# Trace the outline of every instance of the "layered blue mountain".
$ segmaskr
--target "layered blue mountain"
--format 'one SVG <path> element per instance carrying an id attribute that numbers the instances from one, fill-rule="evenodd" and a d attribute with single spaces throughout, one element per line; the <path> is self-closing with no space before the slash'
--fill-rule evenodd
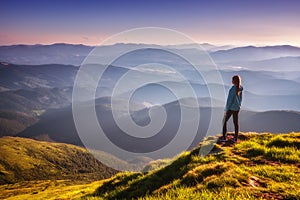
<path id="1" fill-rule="evenodd" d="M 186 123 L 199 124 L 198 133 L 191 145 L 195 146 L 204 137 L 210 122 L 216 133 L 220 132 L 226 95 L 231 85 L 231 77 L 236 74 L 241 75 L 244 88 L 243 108 L 241 112 L 241 131 L 272 132 L 277 133 L 281 132 L 300 131 L 299 123 L 300 119 L 300 52 L 298 47 L 286 46 L 254 47 L 240 47 L 204 45 L 217 67 L 198 73 L 189 62 L 165 50 L 170 49 L 184 55 L 197 56 L 196 50 L 197 46 L 193 44 L 166 46 L 162 50 L 160 45 L 130 44 L 118 44 L 114 45 L 98 47 L 105 53 L 98 55 L 102 58 L 108 58 L 116 53 L 135 48 L 141 48 L 117 59 L 106 68 L 97 86 L 95 96 L 89 100 L 84 97 L 75 100 L 86 106 L 91 106 L 91 101 L 95 101 L 98 120 L 111 139 L 128 150 L 140 152 L 159 147 L 167 143 L 169 138 L 175 134 L 179 124 L 181 109 L 199 110 L 201 116 L 199 122 L 192 119 L 185 119 Z M 85 58 L 95 48 L 82 45 L 54 44 L 56 45 L 37 45 L 29 46 L 25 45 L 5 46 L 0 47 L 0 126 L 2 130 L 2 135 L 15 135 L 50 141 L 56 141 L 81 145 L 81 141 L 76 130 L 71 109 L 73 85 L 80 66 Z M 121 116 L 132 118 L 137 125 L 145 126 L 151 123 L 149 112 L 154 117 L 158 117 L 160 113 L 157 108 L 164 108 L 168 117 L 165 125 L 158 135 L 145 143 L 140 143 L 127 137 L 117 124 L 112 114 L 111 98 L 117 102 L 116 111 Z M 119 80 L 130 73 L 131 83 L 138 83 L 143 79 L 154 79 L 154 83 L 142 84 L 134 92 L 130 87 L 113 97 L 113 89 L 120 87 Z M 206 78 L 218 73 L 224 82 L 207 85 Z M 211 88 L 223 92 L 224 96 L 211 96 Z M 185 89 L 187 84 L 192 88 L 196 96 L 191 96 Z M 181 92 L 179 97 L 175 95 L 164 84 Z M 106 67 L 105 63 L 98 63 L 95 67 L 102 70 Z M 214 117 L 214 121 L 209 121 L 213 111 L 218 114 Z M 144 67 L 136 67 L 146 63 L 151 63 Z M 158 64 L 170 66 L 162 69 Z M 195 99 L 199 105 L 194 105 Z M 13 126 L 18 128 L 8 128 Z M 120 139 L 120 135 L 125 138 Z"/>

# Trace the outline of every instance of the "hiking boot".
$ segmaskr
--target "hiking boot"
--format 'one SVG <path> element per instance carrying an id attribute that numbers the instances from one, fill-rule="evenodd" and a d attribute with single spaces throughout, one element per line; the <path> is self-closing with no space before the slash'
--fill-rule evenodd
<path id="1" fill-rule="evenodd" d="M 227 141 L 226 138 L 222 137 L 219 137 L 218 140 L 218 142 L 226 142 Z"/>
<path id="2" fill-rule="evenodd" d="M 235 143 L 237 143 L 237 138 L 231 138 L 230 140 Z"/>

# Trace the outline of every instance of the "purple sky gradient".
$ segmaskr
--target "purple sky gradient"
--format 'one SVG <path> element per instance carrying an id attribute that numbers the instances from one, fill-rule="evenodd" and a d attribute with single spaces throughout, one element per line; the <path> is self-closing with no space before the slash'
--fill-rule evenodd
<path id="1" fill-rule="evenodd" d="M 0 25 L 0 45 L 21 44 L 47 44 L 64 42 L 68 43 L 94 45 L 98 44 L 106 38 L 117 33 L 128 29 L 149 26 L 168 28 L 182 32 L 190 36 L 196 41 L 200 43 L 207 42 L 215 44 L 221 44 L 244 45 L 250 44 L 255 45 L 270 45 L 287 44 L 300 46 L 300 1 L 296 0 L 261 0 L 243 1 L 239 0 L 219 1 L 215 0 L 207 1 L 195 1 L 191 0 L 183 1 L 143 1 L 139 0 L 119 1 L 113 0 L 87 1 L 79 0 L 77 1 L 65 0 L 60 1 L 56 0 L 48 1 L 28 0 L 24 1 L 8 0 L 1 0 Z"/>

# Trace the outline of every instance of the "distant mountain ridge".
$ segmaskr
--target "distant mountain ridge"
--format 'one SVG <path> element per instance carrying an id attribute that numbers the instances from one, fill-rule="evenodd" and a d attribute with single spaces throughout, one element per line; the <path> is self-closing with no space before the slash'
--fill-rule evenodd
<path id="1" fill-rule="evenodd" d="M 222 120 L 224 111 L 223 107 L 212 108 L 206 107 L 197 108 L 185 106 L 179 108 L 179 103 L 176 101 L 163 105 L 166 111 L 167 119 L 163 127 L 156 136 L 142 142 L 127 137 L 122 130 L 118 127 L 112 115 L 110 102 L 96 105 L 96 110 L 99 123 L 109 139 L 115 143 L 130 151 L 146 151 L 152 148 L 165 144 L 177 131 L 180 123 L 185 123 L 189 128 L 189 124 L 199 124 L 199 128 L 196 136 L 192 142 L 191 147 L 195 147 L 204 137 L 208 129 L 209 124 L 212 123 L 210 128 L 217 133 L 221 133 Z M 18 136 L 38 139 L 42 140 L 69 143 L 77 145 L 83 145 L 75 127 L 71 108 L 58 109 L 49 111 L 42 115 L 39 122 L 29 127 L 22 132 L 18 134 Z M 240 116 L 240 131 L 284 133 L 295 131 L 300 131 L 300 113 L 292 111 L 276 111 L 258 112 L 242 110 Z M 147 125 L 150 121 L 149 115 L 150 107 L 131 113 L 131 117 L 138 125 L 143 126 Z M 199 109 L 200 115 L 200 120 L 183 118 L 181 122 L 180 113 L 180 109 L 184 109 L 188 112 L 191 109 Z M 160 112 L 151 111 L 151 116 L 155 118 L 159 118 Z M 89 126 L 88 134 L 92 135 L 97 134 Z M 213 119 L 215 121 L 210 121 L 212 109 L 216 115 Z M 187 129 L 187 134 L 191 134 L 195 130 Z M 141 133 L 136 133 L 143 137 L 146 137 L 142 131 Z M 231 122 L 228 130 L 233 130 Z M 99 150 L 106 151 L 106 149 L 97 149 Z M 82 118 L 88 118 L 83 115 Z M 172 153 L 173 151 L 164 153 Z"/>
<path id="2" fill-rule="evenodd" d="M 225 67 L 229 65 L 237 67 L 241 67 L 245 69 L 259 70 L 263 67 L 270 70 L 277 71 L 299 71 L 300 65 L 300 56 L 287 56 L 283 57 L 280 57 L 262 60 L 256 61 L 234 61 L 226 62 L 219 65 L 224 65 Z"/>
<path id="3" fill-rule="evenodd" d="M 41 87 L 51 88 L 56 87 L 60 87 L 58 88 L 64 87 L 73 86 L 74 79 L 78 69 L 79 68 L 71 65 L 54 64 L 40 65 L 37 66 L 33 65 L 17 65 L 9 63 L 5 63 L 1 62 L 0 65 L 0 91 L 12 90 L 23 89 L 29 89 Z"/>
<path id="4" fill-rule="evenodd" d="M 23 45 L 1 46 L 0 49 L 0 60 L 3 61 L 16 64 L 27 64 L 31 65 L 52 64 L 66 64 L 77 65 L 83 61 L 86 56 L 93 48 L 93 47 L 83 45 L 79 45 L 60 43 L 49 45 Z"/>
<path id="5" fill-rule="evenodd" d="M 287 45 L 282 45 L 280 46 L 272 46 L 258 47 L 252 46 L 238 47 L 227 50 L 222 50 L 215 52 L 211 53 L 212 58 L 219 63 L 225 62 L 242 61 L 258 61 L 262 60 L 278 58 L 282 57 L 293 56 L 297 57 L 300 56 L 300 48 L 298 47 Z"/>
<path id="6" fill-rule="evenodd" d="M 89 46 L 73 44 L 57 43 L 58 44 L 44 45 L 22 45 L 0 46 L 0 61 L 18 64 L 40 65 L 43 64 L 63 64 L 79 66 L 88 54 L 93 50 L 95 46 Z M 300 56 L 300 48 L 298 47 L 287 45 L 257 47 L 253 46 L 236 47 L 229 45 L 219 46 L 206 43 L 198 44 L 191 44 L 173 45 L 165 46 L 146 44 L 118 43 L 118 44 L 96 47 L 102 49 L 109 55 L 111 51 L 117 51 L 120 49 L 131 49 L 132 47 L 145 48 L 162 48 L 160 47 L 175 49 L 179 50 L 192 49 L 199 45 L 211 53 L 212 58 L 217 62 L 239 61 L 243 60 L 244 61 L 269 59 L 287 56 Z"/>
<path id="7" fill-rule="evenodd" d="M 58 64 L 48 65 L 17 65 L 6 63 L 0 63 L 0 109 L 5 110 L 10 110 L 29 113 L 33 110 L 38 110 L 66 106 L 71 103 L 72 89 L 77 72 L 79 68 L 71 65 L 62 65 Z M 230 81 L 232 76 L 237 73 L 242 77 L 242 83 L 245 88 L 244 108 L 255 110 L 300 110 L 300 105 L 298 99 L 300 93 L 299 89 L 300 83 L 300 71 L 278 71 L 232 70 L 223 69 L 216 72 L 221 75 L 225 85 L 211 85 L 211 88 L 219 89 L 225 88 L 226 93 L 230 86 Z M 166 83 L 179 90 L 183 91 L 182 88 L 187 84 L 180 82 L 172 81 L 172 74 L 157 72 L 130 69 L 123 67 L 109 66 L 100 81 L 96 93 L 96 98 L 112 95 L 112 90 L 123 75 L 130 71 L 135 76 L 131 79 L 139 81 L 141 76 L 151 76 L 156 79 L 159 75 L 161 80 L 166 79 L 170 81 L 162 81 L 157 84 Z M 138 100 L 149 99 L 150 103 L 157 104 L 173 101 L 175 99 L 153 84 L 143 85 L 140 91 L 134 95 Z M 180 69 L 180 66 L 176 66 L 179 72 L 183 74 L 189 81 L 198 98 L 210 97 L 208 89 L 203 78 L 198 76 L 191 70 Z M 214 75 L 215 71 L 209 71 L 206 76 Z M 297 58 L 293 63 L 295 69 L 297 69 Z M 255 68 L 262 68 L 259 64 Z M 224 99 L 215 99 L 219 101 L 224 101 Z M 280 68 L 280 63 L 275 67 Z M 182 92 L 180 92 L 184 95 L 189 95 Z M 129 90 L 123 94 L 128 94 Z M 100 64 L 99 67 L 105 67 Z M 181 96 L 184 98 L 190 96 Z"/>

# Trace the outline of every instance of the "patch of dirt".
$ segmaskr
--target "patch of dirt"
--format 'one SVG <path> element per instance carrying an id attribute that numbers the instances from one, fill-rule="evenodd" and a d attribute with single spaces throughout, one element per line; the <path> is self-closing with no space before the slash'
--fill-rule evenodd
<path id="1" fill-rule="evenodd" d="M 268 160 L 264 158 L 260 158 L 262 159 L 257 159 L 252 161 L 256 164 L 264 164 L 274 166 L 280 165 L 282 164 L 278 161 L 274 161 Z"/>
<path id="2" fill-rule="evenodd" d="M 248 185 L 251 187 L 262 187 L 266 188 L 267 186 L 266 182 L 263 180 L 255 176 L 251 176 L 248 181 Z"/>
<path id="3" fill-rule="evenodd" d="M 265 158 L 262 156 L 256 156 L 258 157 L 249 158 L 250 160 L 244 163 L 245 165 L 249 166 L 264 165 L 277 166 L 283 164 L 279 161 L 273 160 L 269 160 Z M 246 157 L 240 152 L 232 150 L 232 154 L 233 154 L 246 158 L 248 157 Z M 300 164 L 296 165 L 298 164 L 294 165 L 297 167 L 299 166 L 300 166 Z M 291 165 L 293 165 L 292 163 Z"/>
<path id="4" fill-rule="evenodd" d="M 282 200 L 285 198 L 280 194 L 276 193 L 267 191 L 262 191 L 262 192 L 257 194 L 256 196 L 259 198 L 261 198 L 269 200 L 274 200 L 274 199 L 278 200 Z M 251 176 L 248 181 L 248 186 L 251 187 L 256 188 L 260 187 L 267 188 L 267 186 L 266 181 L 265 181 L 262 179 L 255 176 Z"/>
<path id="5" fill-rule="evenodd" d="M 269 192 L 263 192 L 256 195 L 258 196 L 256 197 L 268 200 L 284 200 L 285 198 L 281 195 L 277 193 Z"/>

